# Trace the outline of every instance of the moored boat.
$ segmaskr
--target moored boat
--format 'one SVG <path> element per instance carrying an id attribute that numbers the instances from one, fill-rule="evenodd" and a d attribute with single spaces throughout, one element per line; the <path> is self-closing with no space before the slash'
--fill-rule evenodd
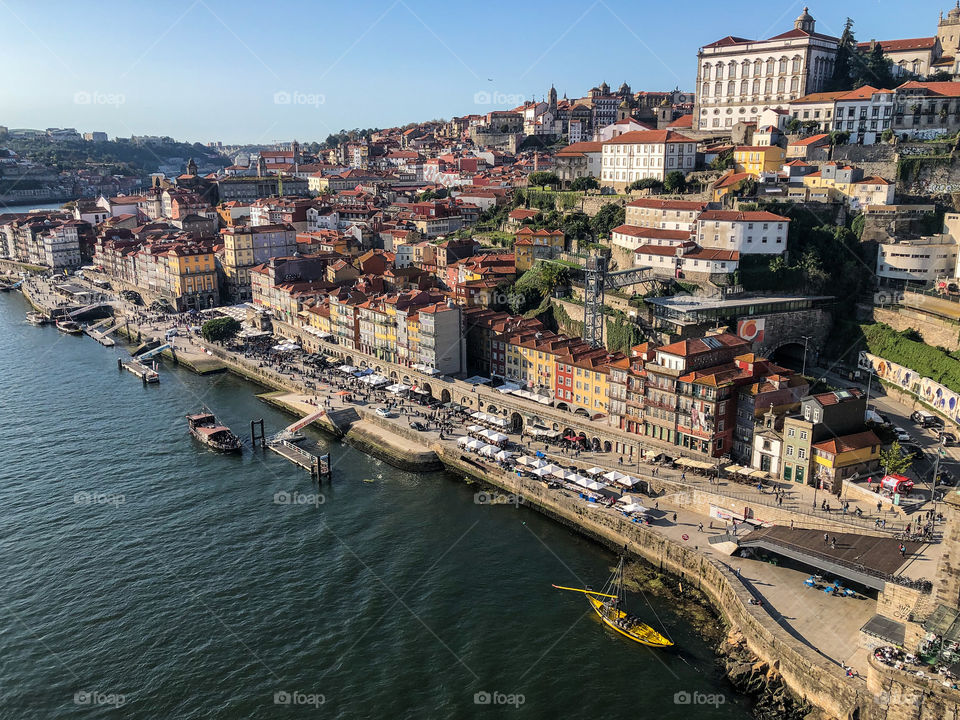
<path id="1" fill-rule="evenodd" d="M 34 311 L 26 313 L 26 320 L 31 324 L 37 326 L 41 326 L 50 322 L 49 317 L 41 313 Z"/>
<path id="2" fill-rule="evenodd" d="M 75 321 L 67 319 L 60 319 L 55 322 L 57 329 L 64 333 L 77 335 L 82 334 L 82 327 Z"/>
<path id="3" fill-rule="evenodd" d="M 191 435 L 209 448 L 221 452 L 238 452 L 242 450 L 242 442 L 228 427 L 218 424 L 214 415 L 206 412 L 201 412 L 186 416 L 188 421 L 188 428 Z"/>
<path id="4" fill-rule="evenodd" d="M 586 594 L 588 603 L 604 624 L 620 634 L 636 642 L 652 647 L 671 647 L 674 643 L 651 627 L 623 610 L 624 595 L 623 584 L 623 559 L 622 556 L 618 565 L 602 592 L 593 591 L 589 588 L 584 589 L 565 587 L 554 585 L 558 589 L 569 590 Z"/>

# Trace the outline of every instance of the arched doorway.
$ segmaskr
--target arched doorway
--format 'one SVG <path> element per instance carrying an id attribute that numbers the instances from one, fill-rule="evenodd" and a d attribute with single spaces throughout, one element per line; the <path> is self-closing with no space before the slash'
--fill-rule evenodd
<path id="1" fill-rule="evenodd" d="M 510 417 L 510 432 L 515 433 L 521 433 L 523 428 L 523 420 L 520 414 L 516 412 L 513 412 Z"/>
<path id="2" fill-rule="evenodd" d="M 448 389 L 444 388 L 441 392 L 441 402 L 446 403 L 451 402 L 451 394 Z"/>
<path id="3" fill-rule="evenodd" d="M 411 381 L 410 382 L 410 377 L 406 375 L 404 375 L 402 379 L 403 384 L 407 384 L 409 385 Z"/>
<path id="4" fill-rule="evenodd" d="M 382 369 L 380 365 L 378 365 L 374 368 L 377 373 L 381 373 L 382 371 Z"/>
<path id="5" fill-rule="evenodd" d="M 606 452 L 610 452 L 612 449 L 612 445 L 610 441 L 604 441 L 603 444 L 603 451 Z"/>
<path id="6" fill-rule="evenodd" d="M 353 364 L 352 357 L 348 355 L 343 355 L 341 359 L 342 359 L 342 364 L 352 366 Z"/>
<path id="7" fill-rule="evenodd" d="M 589 413 L 586 409 L 581 407 L 577 407 L 575 411 L 575 414 L 580 415 L 589 419 L 590 418 L 590 414 Z"/>
<path id="8" fill-rule="evenodd" d="M 396 380 L 398 379 L 398 373 L 395 371 L 391 371 L 390 376 L 391 379 Z"/>
<path id="9" fill-rule="evenodd" d="M 487 405 L 487 412 L 491 414 L 496 414 L 498 411 L 497 407 L 491 404 Z"/>
<path id="10" fill-rule="evenodd" d="M 568 412 L 570 411 L 570 409 L 569 405 L 565 402 L 560 402 L 556 404 L 556 409 Z"/>
<path id="11" fill-rule="evenodd" d="M 367 367 L 367 363 L 366 360 L 361 360 L 359 365 L 361 368 L 365 368 Z"/>
<path id="12" fill-rule="evenodd" d="M 432 388 L 430 384 L 429 383 L 425 383 L 422 385 L 422 389 L 428 393 L 431 397 L 433 397 Z"/>

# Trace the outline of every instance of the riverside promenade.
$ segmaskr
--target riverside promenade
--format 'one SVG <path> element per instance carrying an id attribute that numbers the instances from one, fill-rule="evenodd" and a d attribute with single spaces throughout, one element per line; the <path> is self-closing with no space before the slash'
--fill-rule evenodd
<path id="1" fill-rule="evenodd" d="M 648 482 L 656 497 L 643 503 L 656 506 L 660 515 L 650 527 L 633 523 L 614 510 L 587 503 L 568 490 L 549 490 L 543 483 L 520 476 L 463 454 L 449 435 L 442 441 L 436 431 L 417 433 L 409 427 L 408 411 L 422 412 L 417 406 L 407 407 L 403 416 L 391 419 L 374 416 L 375 403 L 360 405 L 342 400 L 333 385 L 307 386 L 307 378 L 295 371 L 283 373 L 189 336 L 174 338 L 173 356 L 185 364 L 209 363 L 230 370 L 275 390 L 271 399 L 302 416 L 324 403 L 333 410 L 355 408 L 363 420 L 367 436 L 381 443 L 388 453 L 394 448 L 429 450 L 453 473 L 478 479 L 525 499 L 522 503 L 614 548 L 623 548 L 677 577 L 679 585 L 701 589 L 731 626 L 733 634 L 741 634 L 749 650 L 782 677 L 793 691 L 832 716 L 870 718 L 887 716 L 871 698 L 864 681 L 885 671 L 869 661 L 869 654 L 858 646 L 858 630 L 875 613 L 875 600 L 831 597 L 802 586 L 807 573 L 754 560 L 728 557 L 711 546 L 707 538 L 727 530 L 709 526 L 718 521 L 702 511 L 704 501 L 696 496 L 724 491 L 706 479 L 644 464 L 638 471 L 622 467 L 610 453 L 583 453 L 578 457 L 552 453 L 562 464 L 596 465 L 641 475 Z M 143 338 L 163 336 L 164 324 L 130 324 Z M 915 558 L 914 563 L 927 563 L 927 577 L 933 577 L 935 560 Z M 511 511 L 509 505 L 491 505 L 491 512 Z M 514 433 L 510 439 L 521 446 L 525 439 Z M 857 671 L 855 676 L 848 676 L 845 666 Z M 674 492 L 659 492 L 677 486 Z"/>

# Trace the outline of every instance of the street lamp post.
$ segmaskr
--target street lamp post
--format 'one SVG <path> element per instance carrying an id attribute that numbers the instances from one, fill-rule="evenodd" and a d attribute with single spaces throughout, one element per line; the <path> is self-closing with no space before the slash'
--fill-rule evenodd
<path id="1" fill-rule="evenodd" d="M 807 358 L 807 350 L 808 342 L 813 336 L 802 336 L 804 340 L 804 348 L 802 366 L 801 375 L 805 375 L 806 362 Z"/>

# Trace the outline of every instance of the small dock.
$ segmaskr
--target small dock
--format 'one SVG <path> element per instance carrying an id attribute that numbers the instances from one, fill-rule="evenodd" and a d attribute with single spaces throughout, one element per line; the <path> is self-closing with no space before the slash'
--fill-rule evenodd
<path id="1" fill-rule="evenodd" d="M 305 450 L 286 440 L 268 443 L 267 447 L 296 465 L 310 472 L 311 478 L 319 482 L 331 479 L 329 454 L 318 456 Z"/>
<path id="2" fill-rule="evenodd" d="M 98 329 L 112 323 L 113 319 L 109 318 L 90 326 L 85 327 L 84 332 L 102 345 L 109 347 L 114 347 L 115 341 L 109 335 L 115 328 L 111 327 L 103 331 Z"/>
<path id="3" fill-rule="evenodd" d="M 157 371 L 149 366 L 134 359 L 126 360 L 118 359 L 118 369 L 121 370 L 125 369 L 140 378 L 144 384 L 151 383 L 159 383 L 159 375 Z"/>

